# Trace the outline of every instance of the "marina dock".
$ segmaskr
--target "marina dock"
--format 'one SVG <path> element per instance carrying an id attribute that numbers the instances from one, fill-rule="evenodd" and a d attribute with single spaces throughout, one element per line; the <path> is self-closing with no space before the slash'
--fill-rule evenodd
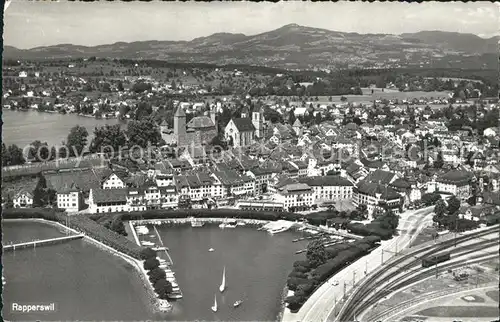
<path id="1" fill-rule="evenodd" d="M 168 247 L 165 246 L 156 227 L 157 222 L 153 223 L 154 234 L 151 234 L 150 230 L 141 222 L 140 224 L 135 222 L 136 226 L 130 221 L 130 227 L 134 236 L 135 242 L 142 246 L 147 243 L 153 249 L 162 249 L 157 251 L 157 259 L 160 263 L 159 268 L 165 271 L 166 276 L 166 280 L 172 284 L 173 291 L 169 296 L 170 299 L 179 299 L 183 297 L 182 293 L 175 277 L 175 273 L 172 269 L 173 261 L 168 251 Z"/>

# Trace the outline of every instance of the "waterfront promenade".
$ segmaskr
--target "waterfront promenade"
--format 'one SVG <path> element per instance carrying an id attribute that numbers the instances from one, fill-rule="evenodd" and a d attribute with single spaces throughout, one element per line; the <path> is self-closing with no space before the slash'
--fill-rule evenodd
<path id="1" fill-rule="evenodd" d="M 390 240 L 380 242 L 381 246 L 371 252 L 345 268 L 333 276 L 313 293 L 297 313 L 292 313 L 286 307 L 282 321 L 285 322 L 309 321 L 314 322 L 327 321 L 334 321 L 336 315 L 335 306 L 341 303 L 342 298 L 345 297 L 360 280 L 392 257 L 398 252 L 408 247 L 422 229 L 432 223 L 432 211 L 433 207 L 429 207 L 418 210 L 406 212 L 400 215 L 398 230 L 400 234 Z M 338 285 L 334 285 L 334 281 L 338 281 Z"/>

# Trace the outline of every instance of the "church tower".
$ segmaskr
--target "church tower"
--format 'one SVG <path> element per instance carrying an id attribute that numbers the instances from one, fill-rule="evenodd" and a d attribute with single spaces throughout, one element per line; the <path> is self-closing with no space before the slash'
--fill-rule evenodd
<path id="1" fill-rule="evenodd" d="M 261 109 L 258 110 L 253 112 L 252 115 L 252 123 L 254 126 L 256 130 L 255 131 L 255 136 L 259 139 L 263 138 L 264 134 L 263 123 L 264 122 L 263 117 L 263 113 Z"/>
<path id="2" fill-rule="evenodd" d="M 218 133 L 217 115 L 217 106 L 214 104 L 213 103 L 210 107 L 210 117 L 215 127 L 216 133 Z"/>
<path id="3" fill-rule="evenodd" d="M 184 111 L 180 105 L 179 105 L 174 115 L 174 129 L 175 141 L 177 142 L 177 146 L 180 146 L 185 144 L 186 140 L 186 115 Z"/>

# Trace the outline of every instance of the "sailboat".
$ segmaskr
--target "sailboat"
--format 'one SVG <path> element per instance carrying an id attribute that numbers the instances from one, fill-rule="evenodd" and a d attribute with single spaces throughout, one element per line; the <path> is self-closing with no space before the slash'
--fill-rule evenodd
<path id="1" fill-rule="evenodd" d="M 218 309 L 217 304 L 216 295 L 214 295 L 214 304 L 211 308 L 213 312 L 217 312 Z"/>
<path id="2" fill-rule="evenodd" d="M 219 289 L 221 293 L 224 292 L 226 286 L 225 283 L 226 285 L 225 280 L 225 268 L 224 266 L 223 273 L 222 282 L 219 288 Z"/>

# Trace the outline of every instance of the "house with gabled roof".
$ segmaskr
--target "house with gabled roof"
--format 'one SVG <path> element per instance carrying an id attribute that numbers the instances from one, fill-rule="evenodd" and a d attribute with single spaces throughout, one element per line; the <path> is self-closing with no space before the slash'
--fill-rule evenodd
<path id="1" fill-rule="evenodd" d="M 24 189 L 21 189 L 14 195 L 12 200 L 13 202 L 14 208 L 28 208 L 32 207 L 33 203 L 33 193 L 28 191 Z"/>
<path id="2" fill-rule="evenodd" d="M 103 178 L 102 183 L 102 189 L 112 189 L 125 188 L 126 185 L 126 181 L 124 176 L 116 172 L 113 172 Z"/>

